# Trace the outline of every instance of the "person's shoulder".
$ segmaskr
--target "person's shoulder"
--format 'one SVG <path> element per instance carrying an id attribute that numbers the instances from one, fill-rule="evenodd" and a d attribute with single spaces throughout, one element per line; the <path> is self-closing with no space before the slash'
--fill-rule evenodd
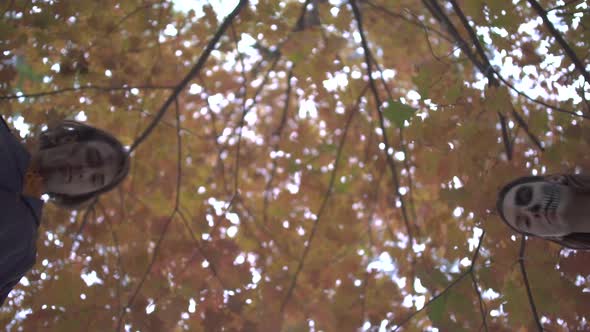
<path id="1" fill-rule="evenodd" d="M 15 139 L 14 133 L 12 128 L 10 126 L 2 116 L 0 116 L 0 137 L 3 137 L 3 140 L 8 141 Z"/>
<path id="2" fill-rule="evenodd" d="M 35 263 L 36 257 L 36 244 L 38 236 L 38 229 L 37 220 L 40 216 L 40 211 L 35 211 L 36 207 L 32 207 L 28 199 L 4 191 L 0 191 L 0 228 L 0 293 L 4 292 L 6 296 L 10 290 L 15 285 L 10 282 L 17 281 L 29 271 Z"/>
<path id="3" fill-rule="evenodd" d="M 11 131 L 10 127 L 6 122 L 4 119 L 4 117 L 0 116 L 0 129 L 2 130 L 6 130 Z"/>
<path id="4" fill-rule="evenodd" d="M 0 214 L 0 238 L 6 235 L 7 230 L 11 230 L 16 232 L 21 231 L 25 232 L 32 227 L 36 232 L 36 229 L 39 225 L 44 203 L 42 199 L 27 197 L 15 192 L 8 191 L 0 189 L 0 211 L 3 211 Z M 18 233 L 13 235 L 18 236 Z M 10 240 L 10 238 L 5 239 Z"/>

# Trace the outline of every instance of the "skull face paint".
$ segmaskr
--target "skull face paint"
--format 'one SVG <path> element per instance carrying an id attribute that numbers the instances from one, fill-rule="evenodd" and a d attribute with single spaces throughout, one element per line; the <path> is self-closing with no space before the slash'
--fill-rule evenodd
<path id="1" fill-rule="evenodd" d="M 504 215 L 508 223 L 519 231 L 539 236 L 562 236 L 572 232 L 572 226 L 564 216 L 564 210 L 568 204 L 570 197 L 570 193 L 567 187 L 557 183 L 540 181 L 521 184 L 513 187 L 505 195 L 502 205 Z"/>

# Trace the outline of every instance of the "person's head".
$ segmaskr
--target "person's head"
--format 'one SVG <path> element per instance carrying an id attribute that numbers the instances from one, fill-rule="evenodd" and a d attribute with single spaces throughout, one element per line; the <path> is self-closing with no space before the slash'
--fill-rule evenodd
<path id="1" fill-rule="evenodd" d="M 116 138 L 102 130 L 74 121 L 63 121 L 58 126 L 49 129 L 41 134 L 40 139 L 39 150 L 35 156 L 38 162 L 39 170 L 45 181 L 45 190 L 54 204 L 69 208 L 76 208 L 90 201 L 100 194 L 112 189 L 124 179 L 129 169 L 129 159 L 127 151 Z"/>
<path id="2" fill-rule="evenodd" d="M 580 222 L 579 218 L 572 217 L 570 212 L 573 198 L 577 193 L 574 188 L 568 186 L 564 176 L 526 176 L 517 179 L 505 185 L 499 192 L 496 206 L 501 219 L 511 228 L 515 231 L 522 234 L 541 237 L 558 243 L 566 247 L 575 248 L 590 246 L 586 239 L 590 234 L 580 233 L 575 232 L 576 223 Z"/>

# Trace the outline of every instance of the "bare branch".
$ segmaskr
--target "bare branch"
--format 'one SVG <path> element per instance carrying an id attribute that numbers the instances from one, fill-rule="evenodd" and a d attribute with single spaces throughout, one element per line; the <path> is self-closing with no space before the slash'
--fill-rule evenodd
<path id="1" fill-rule="evenodd" d="M 117 327 L 116 331 L 121 331 L 123 320 L 128 310 L 130 309 L 139 293 L 152 269 L 161 247 L 162 243 L 171 223 L 173 220 L 179 209 L 181 180 L 182 176 L 182 141 L 180 131 L 180 114 L 178 100 L 175 99 L 177 126 L 177 166 L 176 189 L 174 207 L 168 219 L 165 223 L 160 235 L 156 243 L 151 260 L 146 269 L 135 290 L 129 299 L 127 303 L 119 315 Z"/>
<path id="2" fill-rule="evenodd" d="M 379 196 L 380 192 L 381 183 L 383 176 L 386 172 L 380 171 L 377 178 L 374 182 L 374 190 L 369 196 L 369 202 L 371 202 L 371 207 L 368 215 L 367 224 L 367 232 L 368 248 L 373 248 L 374 244 L 372 232 L 372 225 Z M 370 275 L 369 271 L 366 271 L 365 274 L 363 286 L 361 310 L 361 319 L 365 321 L 367 303 L 368 293 L 368 284 L 370 279 Z"/>
<path id="3" fill-rule="evenodd" d="M 487 314 L 487 310 L 483 301 L 481 292 L 478 285 L 476 278 L 474 273 L 472 271 L 471 276 L 471 277 L 473 285 L 475 291 L 478 296 L 480 311 L 480 313 L 482 317 L 482 325 L 485 329 L 486 332 L 488 331 L 487 323 L 486 318 Z"/>
<path id="4" fill-rule="evenodd" d="M 117 91 L 129 91 L 133 89 L 144 90 L 172 90 L 175 88 L 171 86 L 126 86 L 126 85 L 117 87 L 101 86 L 90 85 L 86 86 L 58 89 L 58 90 L 42 92 L 27 94 L 22 94 L 8 95 L 0 96 L 0 100 L 9 100 L 23 98 L 34 98 L 53 95 L 56 95 L 68 92 L 78 92 L 88 90 L 96 90 L 104 92 Z"/>
<path id="5" fill-rule="evenodd" d="M 290 99 L 292 88 L 291 80 L 293 75 L 292 69 L 288 71 L 287 80 L 287 88 L 285 94 L 285 102 L 282 113 L 278 128 L 272 133 L 272 139 L 276 140 L 272 148 L 272 151 L 277 151 L 280 145 L 281 135 L 285 127 L 289 108 Z M 266 185 L 264 193 L 263 206 L 263 224 L 267 226 L 268 214 L 268 209 L 270 197 L 270 193 L 273 181 L 276 174 L 278 161 L 275 157 L 272 162 L 271 173 L 269 179 Z"/>
<path id="6" fill-rule="evenodd" d="M 406 146 L 406 142 L 404 136 L 404 127 L 399 128 L 399 134 L 400 148 L 403 153 L 405 157 L 403 161 L 404 169 L 406 170 L 409 190 L 407 194 L 408 194 L 409 201 L 410 211 L 412 215 L 412 220 L 416 221 L 416 216 L 414 200 L 413 189 L 413 183 L 410 165 L 409 162 L 411 156 Z M 383 75 L 383 71 L 381 67 L 374 57 L 372 55 L 372 59 L 376 67 L 380 74 L 379 78 L 390 100 L 394 100 L 392 93 L 391 94 L 392 89 L 390 89 L 385 80 Z M 419 227 L 416 225 L 414 225 L 417 232 L 419 233 Z"/>
<path id="7" fill-rule="evenodd" d="M 338 171 L 343 148 L 345 143 L 350 125 L 359 108 L 360 100 L 366 91 L 366 87 L 358 97 L 357 104 L 350 109 L 348 116 L 338 147 L 334 163 L 334 167 L 332 171 L 328 186 L 319 209 L 316 215 L 316 218 L 304 247 L 303 253 L 299 261 L 286 295 L 281 304 L 280 309 L 281 314 L 283 314 L 285 309 L 291 298 L 297 283 L 298 277 L 303 268 L 306 259 L 309 252 L 319 224 L 322 219 L 328 201 L 331 196 L 336 177 Z"/>
<path id="8" fill-rule="evenodd" d="M 123 266 L 122 259 L 118 237 L 113 227 L 112 221 L 110 217 L 106 212 L 106 210 L 103 205 L 98 202 L 97 205 L 102 211 L 104 217 L 107 223 L 109 229 L 111 233 L 113 244 L 115 248 L 117 263 L 117 273 L 119 277 L 116 283 L 117 308 L 117 312 L 121 312 L 122 308 L 121 289 L 121 281 L 125 275 L 125 271 Z"/>
<path id="9" fill-rule="evenodd" d="M 428 302 L 426 302 L 422 308 L 416 311 L 411 314 L 399 324 L 395 326 L 395 328 L 391 331 L 396 331 L 402 327 L 410 321 L 414 317 L 419 313 L 424 310 L 432 303 L 445 294 L 452 288 L 457 284 L 466 276 L 473 273 L 475 264 L 479 255 L 482 246 L 484 235 L 485 237 L 485 230 L 480 237 L 478 245 L 472 257 L 471 262 L 471 266 L 457 278 L 452 282 L 442 291 L 436 295 L 431 298 Z"/>
<path id="10" fill-rule="evenodd" d="M 452 6 L 455 12 L 459 17 L 464 28 L 468 33 L 475 47 L 481 61 L 476 57 L 468 47 L 466 47 L 467 43 L 463 40 L 461 36 L 441 7 L 438 4 L 436 0 L 422 0 L 434 16 L 441 21 L 448 27 L 449 31 L 457 40 L 462 50 L 473 63 L 487 79 L 491 86 L 499 87 L 500 83 L 495 74 L 504 82 L 507 83 L 499 75 L 499 74 L 492 66 L 489 59 L 477 37 L 475 31 L 470 24 L 462 10 L 455 0 L 450 0 Z M 506 117 L 498 112 L 499 121 L 501 126 L 503 142 L 508 160 L 512 159 L 512 152 L 511 140 L 508 134 Z M 512 114 L 519 123 L 524 124 L 523 128 L 533 143 L 538 147 L 540 151 L 544 151 L 539 139 L 530 131 L 524 120 L 520 115 L 513 110 Z"/>
<path id="11" fill-rule="evenodd" d="M 540 151 L 544 152 L 545 150 L 540 141 L 530 130 L 527 123 L 524 120 L 515 110 L 513 107 L 512 112 L 512 114 L 515 119 L 517 122 L 525 132 L 529 138 L 537 147 Z"/>
<path id="12" fill-rule="evenodd" d="M 270 74 L 276 66 L 281 56 L 276 56 L 271 66 L 268 70 L 263 78 L 262 82 L 256 91 L 252 98 L 253 102 L 247 107 L 243 108 L 239 123 L 233 132 L 237 132 L 238 137 L 238 141 L 236 151 L 236 161 L 234 167 L 234 183 L 232 195 L 230 201 L 224 209 L 226 212 L 230 209 L 235 199 L 239 196 L 238 189 L 239 157 L 242 134 L 244 124 L 246 115 L 249 113 L 256 104 L 256 100 L 262 91 L 266 84 L 270 76 Z"/>
<path id="13" fill-rule="evenodd" d="M 548 18 L 546 12 L 536 0 L 527 0 L 531 6 L 537 13 L 542 19 L 546 27 L 563 49 L 567 55 L 574 64 L 576 68 L 579 72 L 584 78 L 587 83 L 590 83 L 590 73 L 586 70 L 585 65 L 565 40 L 560 33 L 554 26 Z"/>
<path id="14" fill-rule="evenodd" d="M 433 16 L 436 19 L 443 25 L 455 40 L 461 50 L 469 59 L 480 71 L 483 75 L 488 71 L 486 67 L 476 56 L 469 47 L 458 31 L 452 23 L 448 17 L 442 10 L 436 1 L 437 0 L 422 0 L 423 3 L 427 8 Z"/>
<path id="15" fill-rule="evenodd" d="M 525 93 L 519 90 L 512 84 L 502 76 L 501 76 L 499 72 L 493 69 L 496 75 L 499 79 L 501 81 L 511 89 L 519 95 L 529 100 L 530 101 L 538 104 L 560 113 L 568 114 L 573 116 L 580 117 L 585 119 L 590 120 L 590 116 L 566 110 L 562 108 L 548 104 L 540 100 L 535 99 L 531 97 Z"/>
<path id="16" fill-rule="evenodd" d="M 375 9 L 377 12 L 395 18 L 401 19 L 422 29 L 428 32 L 433 32 L 442 38 L 450 42 L 452 42 L 451 38 L 438 30 L 428 26 L 418 19 L 413 20 L 407 17 L 401 13 L 395 12 L 381 5 L 377 5 L 368 0 L 364 0 L 366 1 L 361 1 L 364 3 Z"/>
<path id="17" fill-rule="evenodd" d="M 400 191 L 400 184 L 395 163 L 392 156 L 389 152 L 391 148 L 389 142 L 383 114 L 381 110 L 381 102 L 374 79 L 372 77 L 372 68 L 371 53 L 366 39 L 362 22 L 362 17 L 355 0 L 349 0 L 357 24 L 361 40 L 362 47 L 364 51 L 365 62 L 367 66 L 367 73 L 369 82 L 369 86 L 373 95 L 378 116 L 381 132 L 383 139 L 385 155 L 389 166 L 392 177 L 393 186 L 395 189 L 397 197 L 400 202 L 402 214 L 405 224 L 407 233 L 409 238 L 408 245 L 410 248 L 413 244 L 413 234 L 409 220 L 404 199 Z"/>
<path id="18" fill-rule="evenodd" d="M 508 133 L 508 131 L 506 117 L 502 114 L 498 112 L 498 115 L 500 120 L 502 136 L 506 153 L 507 157 L 508 160 L 512 160 L 512 147 Z"/>
<path id="19" fill-rule="evenodd" d="M 455 0 L 450 0 L 452 6 L 455 12 L 458 16 L 462 22 L 463 26 L 467 31 L 473 43 L 480 58 L 483 62 L 483 68 L 481 67 L 479 68 L 483 75 L 487 77 L 489 81 L 492 86 L 499 86 L 499 83 L 493 74 L 492 66 L 474 30 L 470 25 L 465 15 Z M 436 3 L 436 0 L 432 0 L 431 2 Z"/>
<path id="20" fill-rule="evenodd" d="M 217 281 L 223 289 L 227 289 L 224 282 L 221 278 L 219 273 L 213 262 L 206 253 L 201 243 L 190 226 L 188 220 L 182 211 L 177 211 L 182 220 L 185 227 L 189 233 L 200 255 L 209 262 L 208 268 L 210 269 L 212 274 Z"/>
<path id="21" fill-rule="evenodd" d="M 216 46 L 217 43 L 245 5 L 247 4 L 248 0 L 240 0 L 235 9 L 229 14 L 221 25 L 216 33 L 210 41 L 195 65 L 178 85 L 174 89 L 173 93 L 169 97 L 162 106 L 153 120 L 131 146 L 129 152 L 134 151 L 151 133 L 167 111 L 169 107 L 193 78 L 197 76 L 202 68 L 205 64 L 209 56 Z"/>
<path id="22" fill-rule="evenodd" d="M 529 302 L 535 321 L 538 331 L 544 331 L 540 321 L 532 294 L 524 262 L 525 249 L 527 236 L 522 235 L 521 242 L 519 257 L 519 261 L 520 269 L 522 274 L 526 289 Z"/>
<path id="23" fill-rule="evenodd" d="M 238 138 L 236 148 L 236 152 L 234 168 L 234 179 L 233 192 L 232 197 L 225 210 L 229 210 L 234 200 L 239 193 L 238 189 L 239 185 L 240 156 L 241 144 L 243 135 L 242 134 L 245 121 L 245 116 L 249 110 L 246 106 L 247 90 L 248 84 L 243 57 L 243 55 L 239 52 L 238 47 L 238 42 L 234 27 L 232 24 L 231 29 L 232 34 L 236 47 L 236 51 L 238 54 L 239 62 L 241 66 L 241 75 L 243 80 L 242 85 L 242 89 L 241 93 L 242 97 L 242 114 L 237 128 L 238 134 Z M 255 96 L 253 100 L 257 99 Z M 261 91 L 261 88 L 257 92 Z M 266 74 L 270 73 L 270 71 Z M 264 86 L 264 84 L 260 86 Z"/>
<path id="24" fill-rule="evenodd" d="M 485 53 L 474 31 L 469 24 L 464 14 L 458 4 L 453 0 L 451 2 L 455 11 L 461 20 L 465 28 L 471 37 L 472 41 L 476 46 L 478 53 L 486 65 L 485 68 L 486 72 L 479 66 L 478 67 L 483 74 L 488 78 L 490 84 L 498 86 L 499 84 L 493 74 L 501 81 L 504 83 L 514 91 L 520 95 L 534 102 L 559 112 L 590 119 L 587 115 L 582 115 L 553 106 L 541 101 L 534 99 L 518 90 L 505 79 L 501 76 L 499 72 L 490 65 L 489 59 Z M 531 133 L 527 131 L 530 137 L 537 146 L 538 139 L 534 138 Z M 490 69 L 493 73 L 485 73 Z M 460 38 L 460 35 L 456 35 L 455 38 Z M 431 2 L 435 2 L 437 0 L 430 0 Z"/>

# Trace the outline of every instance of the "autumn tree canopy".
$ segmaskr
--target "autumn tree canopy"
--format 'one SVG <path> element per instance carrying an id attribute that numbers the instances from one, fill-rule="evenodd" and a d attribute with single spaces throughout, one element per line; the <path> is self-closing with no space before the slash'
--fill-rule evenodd
<path id="1" fill-rule="evenodd" d="M 502 1 L 464 0 L 345 0 L 171 1 L 133 0 L 75 1 L 7 0 L 0 3 L 0 114 L 30 141 L 45 127 L 62 119 L 76 119 L 110 131 L 128 147 L 133 161 L 128 179 L 120 186 L 80 211 L 66 211 L 47 204 L 39 231 L 37 263 L 0 310 L 0 324 L 10 331 L 439 331 L 589 330 L 590 313 L 590 253 L 565 249 L 545 240 L 521 237 L 502 223 L 495 210 L 497 190 L 506 182 L 523 175 L 590 172 L 590 85 L 589 66 L 590 14 L 587 0 L 524 0 Z"/>

